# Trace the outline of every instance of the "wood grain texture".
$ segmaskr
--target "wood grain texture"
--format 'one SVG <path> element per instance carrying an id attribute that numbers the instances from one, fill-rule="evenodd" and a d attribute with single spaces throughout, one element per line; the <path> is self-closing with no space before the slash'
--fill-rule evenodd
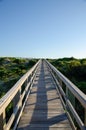
<path id="1" fill-rule="evenodd" d="M 53 80 L 51 75 L 45 63 L 42 62 L 39 67 L 37 71 L 33 86 L 29 97 L 28 98 L 27 102 L 19 123 L 18 126 L 17 130 L 72 130 L 71 126 L 69 122 L 65 113 L 62 105 L 57 91 Z"/>

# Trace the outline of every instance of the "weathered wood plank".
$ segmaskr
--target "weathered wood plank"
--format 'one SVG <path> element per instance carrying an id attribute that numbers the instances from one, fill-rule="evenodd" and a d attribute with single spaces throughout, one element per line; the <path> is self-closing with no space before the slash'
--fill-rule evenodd
<path id="1" fill-rule="evenodd" d="M 34 127 L 36 128 L 32 127 L 28 127 L 25 129 L 31 130 L 35 130 L 33 129 L 38 130 L 71 130 L 70 127 Z M 25 130 L 24 128 L 23 130 Z"/>

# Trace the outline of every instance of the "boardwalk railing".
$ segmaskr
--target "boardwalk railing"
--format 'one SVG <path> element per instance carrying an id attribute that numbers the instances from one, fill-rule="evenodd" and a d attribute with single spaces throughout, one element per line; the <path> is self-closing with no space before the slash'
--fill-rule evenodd
<path id="1" fill-rule="evenodd" d="M 47 61 L 45 59 L 45 61 L 47 64 L 49 68 L 49 70 L 50 70 L 57 85 L 57 89 L 59 90 L 59 94 L 63 105 L 68 116 L 72 124 L 74 129 L 77 129 L 76 127 L 79 127 L 77 128 L 82 130 L 86 130 L 86 95 L 81 91 L 69 80 L 60 72 L 51 64 Z M 84 120 L 81 119 L 81 115 L 80 117 L 79 114 L 76 109 L 75 104 L 76 106 L 76 99 L 78 102 L 78 106 L 80 106 L 80 103 L 84 110 L 84 114 L 83 112 L 82 115 L 84 118 Z M 80 109 L 79 107 L 78 109 Z"/>
<path id="2" fill-rule="evenodd" d="M 19 121 L 21 115 L 24 107 L 25 105 L 25 103 L 30 92 L 31 87 L 33 82 L 33 78 L 34 80 L 36 70 L 40 62 L 39 60 L 36 64 L 36 65 L 33 66 L 19 81 L 7 92 L 5 96 L 3 96 L 0 100 L 0 130 L 11 130 L 11 126 L 12 126 L 12 130 L 15 130 Z M 6 121 L 6 113 L 7 107 L 10 105 L 8 104 L 12 104 L 13 109 L 12 112 L 12 113 L 8 121 Z"/>

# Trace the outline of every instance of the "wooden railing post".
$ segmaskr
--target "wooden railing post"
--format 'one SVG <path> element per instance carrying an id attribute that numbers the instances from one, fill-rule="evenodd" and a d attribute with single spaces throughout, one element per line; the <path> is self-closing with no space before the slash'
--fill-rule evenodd
<path id="1" fill-rule="evenodd" d="M 5 112 L 5 110 L 0 116 L 0 130 L 4 130 L 5 125 L 6 125 Z"/>
<path id="2" fill-rule="evenodd" d="M 68 100 L 68 87 L 66 85 L 66 96 Z M 68 110 L 67 100 L 66 103 L 66 109 Z"/>
<path id="3" fill-rule="evenodd" d="M 69 101 L 70 100 L 72 101 L 70 101 L 74 108 L 75 108 L 75 97 L 70 95 L 68 87 L 66 85 L 66 95 Z M 68 111 L 69 109 L 67 103 L 66 102 L 66 107 Z M 72 116 L 72 119 L 74 123 L 74 116 Z M 71 99 L 71 98 L 72 98 L 73 99 Z"/>
<path id="4" fill-rule="evenodd" d="M 68 99 L 68 87 L 66 85 L 66 95 Z"/>
<path id="5" fill-rule="evenodd" d="M 85 116 L 84 120 L 85 128 L 86 126 L 86 107 L 85 109 L 85 114 L 84 118 Z"/>
<path id="6" fill-rule="evenodd" d="M 59 77 L 59 83 L 61 86 L 62 88 L 62 81 Z"/>
<path id="7" fill-rule="evenodd" d="M 21 88 L 17 93 L 13 100 L 13 110 L 14 110 L 21 97 Z M 22 101 L 20 104 L 20 108 L 22 105 Z"/>
<path id="8" fill-rule="evenodd" d="M 27 86 L 28 82 L 28 77 L 25 82 L 25 88 Z"/>

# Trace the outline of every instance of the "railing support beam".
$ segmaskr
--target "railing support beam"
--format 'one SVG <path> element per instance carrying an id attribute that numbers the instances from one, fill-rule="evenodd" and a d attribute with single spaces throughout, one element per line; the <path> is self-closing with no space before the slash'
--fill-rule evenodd
<path id="1" fill-rule="evenodd" d="M 85 110 L 85 117 L 84 122 L 86 128 L 86 108 Z"/>

